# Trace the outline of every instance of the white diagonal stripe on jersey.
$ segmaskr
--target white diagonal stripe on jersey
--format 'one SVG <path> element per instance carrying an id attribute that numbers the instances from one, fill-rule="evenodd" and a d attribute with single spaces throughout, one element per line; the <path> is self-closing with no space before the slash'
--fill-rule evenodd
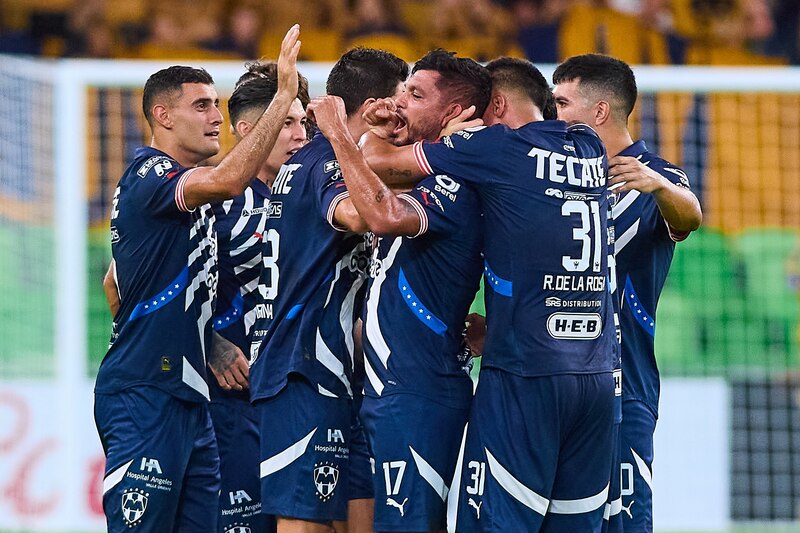
<path id="1" fill-rule="evenodd" d="M 243 253 L 253 250 L 253 247 L 260 246 L 261 240 L 257 237 L 254 234 L 236 248 L 231 250 L 230 250 L 229 254 L 231 257 L 235 257 Z M 260 259 L 261 255 L 260 250 L 257 255 Z M 259 230 L 258 233 L 260 234 L 263 232 Z"/>
<path id="2" fill-rule="evenodd" d="M 326 369 L 332 373 L 343 383 L 350 397 L 352 397 L 352 392 L 349 381 L 345 373 L 344 365 L 332 352 L 322 338 L 319 328 L 317 328 L 316 335 L 316 358 Z"/>
<path id="3" fill-rule="evenodd" d="M 201 269 L 195 276 L 186 291 L 185 302 L 185 310 L 188 310 L 194 300 L 195 292 L 199 288 L 201 283 L 207 282 L 207 276 L 216 263 L 216 257 L 209 257 Z"/>
<path id="4" fill-rule="evenodd" d="M 189 361 L 183 356 L 182 369 L 182 381 L 187 384 L 187 385 L 201 394 L 208 400 L 210 400 L 208 385 L 204 379 L 191 365 Z"/>
<path id="5" fill-rule="evenodd" d="M 518 480 L 506 469 L 498 462 L 488 449 L 484 448 L 489 466 L 490 472 L 502 488 L 521 503 L 527 507 L 544 516 L 548 510 L 549 500 L 533 491 Z"/>
<path id="6" fill-rule="evenodd" d="M 615 239 L 614 252 L 618 254 L 633 238 L 637 234 L 639 225 L 641 219 L 637 219 L 624 233 Z"/>
<path id="7" fill-rule="evenodd" d="M 244 263 L 236 265 L 234 268 L 234 271 L 237 276 L 242 273 L 253 268 L 258 265 L 261 261 L 260 255 L 258 255 L 253 257 Z"/>
<path id="8" fill-rule="evenodd" d="M 322 385 L 318 384 L 318 391 L 321 395 L 334 398 L 338 398 L 337 395 L 323 387 Z"/>
<path id="9" fill-rule="evenodd" d="M 260 477 L 263 478 L 276 472 L 286 467 L 304 454 L 310 442 L 318 428 L 315 428 L 302 439 L 281 452 L 265 460 L 260 463 Z"/>
<path id="10" fill-rule="evenodd" d="M 206 327 L 213 314 L 213 308 L 211 299 L 208 299 L 201 304 L 201 312 L 197 321 L 198 331 L 201 347 L 201 352 L 203 363 L 205 364 L 207 360 L 205 342 L 205 335 Z"/>
<path id="11" fill-rule="evenodd" d="M 459 491 L 458 489 L 454 493 L 450 493 L 446 503 L 446 525 L 448 533 L 454 533 L 458 517 Z M 464 459 L 466 438 L 469 423 L 467 423 L 464 428 L 455 470 L 453 478 L 451 482 L 451 487 L 455 486 L 457 487 L 460 483 L 462 468 Z"/>
<path id="12" fill-rule="evenodd" d="M 231 230 L 230 239 L 232 240 L 239 236 L 246 227 L 250 217 L 240 216 Z M 254 199 L 252 187 L 246 187 L 244 194 L 244 200 L 243 211 L 246 210 L 252 212 L 254 205 Z"/>
<path id="13" fill-rule="evenodd" d="M 336 283 L 340 277 L 342 269 L 345 265 L 345 261 L 349 262 L 350 254 L 346 254 L 335 266 L 335 271 L 333 279 L 331 281 L 330 287 L 323 308 L 327 307 L 332 297 Z"/>
<path id="14" fill-rule="evenodd" d="M 633 456 L 638 469 L 641 476 L 651 490 L 652 492 L 652 474 L 650 470 L 644 460 L 631 448 L 631 452 Z"/>
<path id="15" fill-rule="evenodd" d="M 353 315 L 355 304 L 355 299 L 356 295 L 365 281 L 364 277 L 359 277 L 353 283 L 343 301 L 340 311 L 339 320 L 350 359 L 352 365 L 354 362 L 354 343 L 353 336 L 354 324 Z"/>
<path id="16" fill-rule="evenodd" d="M 604 512 L 604 520 L 610 519 L 610 517 L 618 515 L 622 509 L 622 501 L 621 497 L 611 502 L 606 504 Z"/>
<path id="17" fill-rule="evenodd" d="M 392 354 L 382 334 L 378 318 L 378 309 L 381 289 L 382 285 L 386 278 L 386 272 L 391 266 L 402 243 L 402 237 L 395 237 L 395 238 L 386 257 L 382 261 L 382 267 L 380 272 L 371 285 L 367 301 L 366 334 L 368 341 L 386 369 L 388 366 L 388 358 Z"/>
<path id="18" fill-rule="evenodd" d="M 384 388 L 384 384 L 380 380 L 369 362 L 369 358 L 365 357 L 364 358 L 365 374 L 371 385 L 375 391 L 380 397 Z"/>
<path id="19" fill-rule="evenodd" d="M 595 495 L 581 499 L 569 500 L 551 500 L 548 512 L 555 514 L 581 514 L 593 511 L 605 505 L 608 497 L 609 485 L 607 485 L 602 491 Z"/>
<path id="20" fill-rule="evenodd" d="M 444 503 L 446 499 L 449 491 L 449 487 L 445 483 L 441 476 L 413 447 L 409 446 L 413 458 L 417 468 L 421 476 L 433 489 L 440 497 Z"/>
<path id="21" fill-rule="evenodd" d="M 255 277 L 241 286 L 240 291 L 240 295 L 244 296 L 254 291 L 258 288 L 259 278 L 258 274 L 255 274 Z"/>
<path id="22" fill-rule="evenodd" d="M 226 214 L 229 213 L 230 210 L 233 204 L 233 199 L 229 199 L 222 202 L 222 208 Z"/>
<path id="23" fill-rule="evenodd" d="M 638 190 L 630 190 L 612 209 L 612 217 L 615 219 L 619 217 L 641 194 Z"/>
<path id="24" fill-rule="evenodd" d="M 110 473 L 104 478 L 103 483 L 103 495 L 104 495 L 121 481 L 124 477 L 128 469 L 134 460 L 133 459 L 125 464 L 119 467 Z"/>

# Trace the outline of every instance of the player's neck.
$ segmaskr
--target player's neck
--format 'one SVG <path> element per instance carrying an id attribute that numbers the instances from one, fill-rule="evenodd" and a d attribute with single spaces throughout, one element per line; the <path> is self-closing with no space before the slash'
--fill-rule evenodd
<path id="1" fill-rule="evenodd" d="M 356 112 L 353 116 L 347 118 L 347 128 L 352 138 L 357 142 L 369 129 L 366 123 L 361 117 L 360 113 Z"/>
<path id="2" fill-rule="evenodd" d="M 601 133 L 601 138 L 606 147 L 609 158 L 618 154 L 633 144 L 632 137 L 626 128 L 612 127 Z"/>
<path id="3" fill-rule="evenodd" d="M 177 143 L 166 142 L 153 136 L 150 146 L 155 149 L 160 150 L 171 157 L 184 167 L 189 168 L 197 166 L 203 159 L 199 159 L 196 153 L 190 152 L 181 148 L 179 144 Z"/>

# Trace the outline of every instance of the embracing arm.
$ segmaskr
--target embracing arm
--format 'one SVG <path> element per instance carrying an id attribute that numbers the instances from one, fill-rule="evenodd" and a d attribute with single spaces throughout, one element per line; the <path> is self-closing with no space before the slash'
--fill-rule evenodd
<path id="1" fill-rule="evenodd" d="M 299 34 L 299 26 L 295 25 L 287 33 L 283 41 L 278 62 L 278 90 L 275 96 L 251 132 L 246 135 L 216 167 L 201 167 L 190 171 L 183 186 L 183 197 L 186 209 L 190 210 L 206 203 L 232 198 L 242 194 L 258 171 L 262 163 L 269 155 L 283 126 L 284 122 L 297 93 L 298 81 L 296 66 L 297 55 L 300 47 Z"/>
<path id="2" fill-rule="evenodd" d="M 702 221 L 702 211 L 697 197 L 687 188 L 679 186 L 633 157 L 625 156 L 615 156 L 609 160 L 609 187 L 615 192 L 620 193 L 632 190 L 652 194 L 663 217 L 672 231 L 676 233 L 688 233 L 697 229 Z"/>
<path id="3" fill-rule="evenodd" d="M 379 234 L 416 235 L 421 228 L 420 216 L 410 204 L 394 195 L 387 185 L 373 172 L 347 129 L 344 105 L 340 97 L 327 96 L 314 99 L 308 109 L 313 113 L 318 125 L 333 147 L 353 205 L 372 231 Z"/>

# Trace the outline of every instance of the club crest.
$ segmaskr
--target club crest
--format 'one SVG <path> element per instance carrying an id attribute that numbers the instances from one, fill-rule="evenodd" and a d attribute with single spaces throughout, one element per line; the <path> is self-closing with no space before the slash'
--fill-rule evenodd
<path id="1" fill-rule="evenodd" d="M 124 491 L 122 495 L 121 508 L 124 520 L 128 526 L 133 526 L 139 523 L 143 516 L 147 508 L 149 493 L 137 488 L 132 488 Z"/>
<path id="2" fill-rule="evenodd" d="M 332 495 L 336 487 L 339 477 L 339 470 L 334 464 L 326 463 L 319 464 L 315 464 L 314 473 L 314 480 L 316 489 L 319 496 L 322 501 L 327 501 Z"/>

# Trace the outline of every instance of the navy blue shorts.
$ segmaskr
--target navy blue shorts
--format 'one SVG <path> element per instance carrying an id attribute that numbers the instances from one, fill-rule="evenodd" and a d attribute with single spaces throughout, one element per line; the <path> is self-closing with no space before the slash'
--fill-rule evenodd
<path id="1" fill-rule="evenodd" d="M 456 530 L 463 532 L 507 532 L 512 531 L 573 533 L 593 533 L 601 531 L 608 494 L 611 469 L 614 385 L 611 373 L 524 378 L 491 368 L 482 368 L 466 434 L 466 444 L 458 478 L 460 482 L 450 504 L 457 511 Z"/>
<path id="2" fill-rule="evenodd" d="M 653 439 L 656 426 L 656 416 L 644 403 L 637 401 L 623 401 L 623 414 L 620 442 L 622 507 L 620 515 L 625 533 L 653 533 L 652 488 Z"/>
<path id="3" fill-rule="evenodd" d="M 112 394 L 95 394 L 95 420 L 106 458 L 105 476 L 103 484 L 103 505 L 109 532 L 128 532 L 134 528 L 138 532 L 191 531 L 216 531 L 218 515 L 216 506 L 209 503 L 217 501 L 220 487 L 218 450 L 207 404 L 180 400 L 156 388 L 143 386 Z"/>
<path id="4" fill-rule="evenodd" d="M 351 400 L 324 396 L 316 391 L 309 382 L 300 377 L 291 376 L 286 386 L 276 396 L 255 402 L 260 424 L 260 468 L 262 503 L 262 512 L 276 516 L 324 523 L 346 520 L 349 495 L 350 445 L 352 413 Z"/>
<path id="5" fill-rule="evenodd" d="M 456 466 L 460 444 L 469 409 L 468 404 L 459 409 L 445 406 L 423 397 L 409 394 L 392 394 L 380 398 L 364 397 L 361 415 L 375 463 L 374 489 L 375 493 L 375 530 L 381 532 L 424 531 L 438 531 L 445 526 L 445 502 Z"/>
<path id="6" fill-rule="evenodd" d="M 365 499 L 372 499 L 374 496 L 373 483 L 373 475 L 371 461 L 371 456 L 364 428 L 357 414 L 353 409 L 351 425 L 350 454 L 350 479 L 348 500 Z"/>
<path id="7" fill-rule="evenodd" d="M 275 518 L 261 513 L 261 496 L 260 479 L 258 475 L 259 440 L 257 412 L 245 395 L 219 392 L 212 388 L 212 400 L 210 404 L 210 412 L 217 439 L 220 460 L 221 490 L 219 497 L 219 513 L 218 532 L 223 533 L 230 531 L 248 531 L 270 533 L 276 531 Z"/>
<path id="8" fill-rule="evenodd" d="M 604 525 L 602 533 L 622 533 L 623 529 L 620 513 L 622 508 L 621 489 L 621 468 L 620 445 L 620 438 L 622 415 L 622 370 L 614 370 L 615 382 L 614 415 L 613 442 L 613 454 L 609 496 L 604 515 L 604 520 L 608 521 Z"/>

